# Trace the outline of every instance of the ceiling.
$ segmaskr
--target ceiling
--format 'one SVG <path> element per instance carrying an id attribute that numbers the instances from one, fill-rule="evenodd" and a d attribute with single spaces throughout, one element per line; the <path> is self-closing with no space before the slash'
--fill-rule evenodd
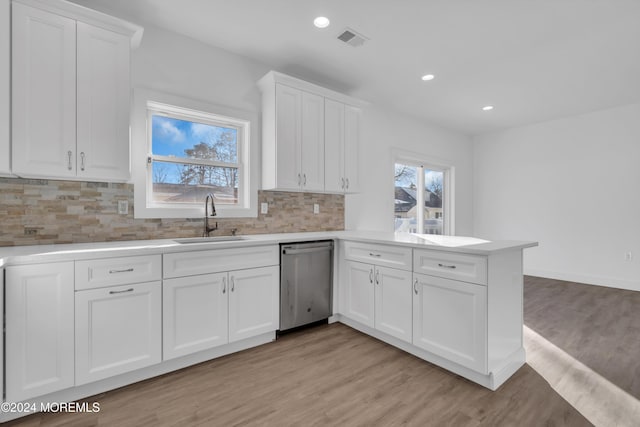
<path id="1" fill-rule="evenodd" d="M 640 0 L 343 0 L 73 0 L 78 3 L 146 25 L 154 25 L 265 63 L 273 69 L 311 81 L 384 107 L 471 135 L 623 105 L 640 102 Z M 336 39 L 346 26 L 370 38 L 363 46 L 354 48 Z M 314 28 L 312 20 L 321 15 L 328 17 L 332 24 L 326 29 Z M 424 83 L 420 77 L 428 73 L 436 75 L 434 80 Z M 493 111 L 481 111 L 484 105 L 494 105 Z"/>

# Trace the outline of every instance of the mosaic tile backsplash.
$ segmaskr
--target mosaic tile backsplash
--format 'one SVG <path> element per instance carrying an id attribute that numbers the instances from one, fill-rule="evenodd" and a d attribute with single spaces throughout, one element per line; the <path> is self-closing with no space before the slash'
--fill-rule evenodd
<path id="1" fill-rule="evenodd" d="M 183 219 L 133 219 L 133 184 L 26 179 L 16 178 L 0 178 L 0 246 L 11 246 L 62 243 L 76 243 L 194 237 L 201 236 L 203 228 L 203 218 Z M 258 218 L 214 219 L 220 228 L 210 235 L 230 235 L 233 228 L 237 229 L 237 234 L 259 234 L 288 232 L 331 231 L 344 229 L 344 196 L 313 193 L 298 193 L 267 191 L 258 191 L 258 203 L 267 202 L 269 206 L 269 214 L 258 214 Z M 117 214 L 118 200 L 128 200 L 130 212 L 126 215 Z M 320 214 L 313 214 L 313 206 L 316 202 L 320 207 Z"/>

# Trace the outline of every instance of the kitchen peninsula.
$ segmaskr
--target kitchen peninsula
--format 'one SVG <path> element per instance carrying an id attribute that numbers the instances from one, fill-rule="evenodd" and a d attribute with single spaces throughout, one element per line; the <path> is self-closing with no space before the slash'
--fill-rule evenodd
<path id="1" fill-rule="evenodd" d="M 279 243 L 332 239 L 336 241 L 332 322 L 338 321 L 482 385 L 494 391 L 526 362 L 522 341 L 522 250 L 538 243 L 515 241 L 492 242 L 462 237 L 355 231 L 340 231 L 240 236 L 233 240 L 160 240 L 12 247 L 0 248 L 0 266 L 3 270 L 6 301 L 5 398 L 7 402 L 72 401 L 274 340 L 278 329 Z M 221 308 L 212 322 L 210 311 L 202 311 L 202 322 L 197 319 L 202 300 L 191 299 L 193 306 L 184 307 L 185 300 L 172 299 L 172 289 L 205 284 L 218 290 L 215 303 Z M 197 327 L 186 330 L 179 326 L 183 314 L 188 312 Z M 91 327 L 96 324 L 119 334 L 109 334 Z M 17 417 L 13 414 L 3 414 L 2 422 Z"/>

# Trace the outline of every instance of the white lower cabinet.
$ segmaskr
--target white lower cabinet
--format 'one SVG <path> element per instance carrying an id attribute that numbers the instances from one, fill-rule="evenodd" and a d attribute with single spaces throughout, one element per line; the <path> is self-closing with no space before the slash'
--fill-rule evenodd
<path id="1" fill-rule="evenodd" d="M 232 342 L 277 330 L 279 326 L 279 266 L 270 266 L 259 268 L 234 271 L 229 273 L 229 283 L 230 287 L 229 298 L 229 341 Z"/>
<path id="2" fill-rule="evenodd" d="M 407 342 L 412 342 L 412 317 L 411 313 L 412 297 L 411 281 L 412 277 L 412 273 L 408 271 L 376 266 L 375 279 L 375 328 L 381 331 Z"/>
<path id="3" fill-rule="evenodd" d="M 17 402 L 74 386 L 74 262 L 64 262 L 6 267 L 5 302 L 6 331 L 5 340 L 5 380 L 6 402 Z"/>
<path id="4" fill-rule="evenodd" d="M 167 360 L 270 332 L 278 330 L 279 314 L 279 266 L 274 266 L 264 267 L 168 279 L 163 280 L 163 359 Z"/>
<path id="5" fill-rule="evenodd" d="M 414 273 L 413 294 L 413 345 L 478 372 L 487 374 L 487 297 L 486 286 Z"/>
<path id="6" fill-rule="evenodd" d="M 412 303 L 411 284 L 412 272 L 351 261 L 345 261 L 346 273 L 347 275 L 343 297 L 342 314 L 367 326 L 371 327 L 408 342 L 412 341 L 412 322 L 411 309 Z"/>
<path id="7" fill-rule="evenodd" d="M 77 291 L 75 297 L 76 365 L 76 385 L 80 385 L 128 372 L 161 362 L 161 281 L 151 282 Z"/>
<path id="8" fill-rule="evenodd" d="M 164 280 L 163 287 L 163 359 L 168 360 L 228 343 L 228 273 L 225 272 Z"/>
<path id="9" fill-rule="evenodd" d="M 341 309 L 342 314 L 367 326 L 374 327 L 375 323 L 374 313 L 375 309 L 375 291 L 373 285 L 373 281 L 374 269 L 373 265 L 350 261 L 345 261 L 344 266 L 346 271 Z"/>

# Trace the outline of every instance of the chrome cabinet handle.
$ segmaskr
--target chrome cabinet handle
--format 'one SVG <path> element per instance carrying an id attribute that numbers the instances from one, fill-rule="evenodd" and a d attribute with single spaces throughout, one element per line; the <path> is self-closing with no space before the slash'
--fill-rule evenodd
<path id="1" fill-rule="evenodd" d="M 223 294 L 227 293 L 226 292 L 226 278 L 223 277 L 222 281 L 223 285 Z"/>
<path id="2" fill-rule="evenodd" d="M 68 159 L 68 170 L 72 170 L 72 165 L 71 160 L 72 156 L 72 152 L 70 149 L 67 153 Z"/>
<path id="3" fill-rule="evenodd" d="M 128 288 L 130 289 L 119 291 L 109 291 L 109 294 L 117 294 L 126 293 L 134 291 L 134 288 Z"/>
<path id="4" fill-rule="evenodd" d="M 84 171 L 85 169 L 85 153 L 83 152 L 80 153 L 81 159 L 81 171 Z"/>
<path id="5" fill-rule="evenodd" d="M 350 179 L 346 178 L 346 189 L 349 189 L 349 180 Z"/>
<path id="6" fill-rule="evenodd" d="M 233 276 L 231 276 L 231 292 L 234 292 L 235 290 L 235 281 Z"/>
<path id="7" fill-rule="evenodd" d="M 379 279 L 379 271 L 380 270 L 376 271 L 375 281 L 378 286 L 380 284 Z"/>
<path id="8" fill-rule="evenodd" d="M 455 269 L 456 269 L 456 265 L 448 265 L 440 263 L 437 265 L 442 268 Z"/>
<path id="9" fill-rule="evenodd" d="M 375 254 L 370 252 L 369 255 L 369 256 L 376 257 L 381 257 L 381 254 Z"/>
<path id="10" fill-rule="evenodd" d="M 302 174 L 298 173 L 298 186 L 302 185 L 301 184 L 301 175 Z"/>
<path id="11" fill-rule="evenodd" d="M 373 269 L 371 269 L 370 271 L 369 280 L 370 278 L 370 283 L 373 283 Z"/>
<path id="12" fill-rule="evenodd" d="M 341 187 L 344 191 L 345 187 L 345 179 L 343 178 L 341 178 Z"/>
<path id="13" fill-rule="evenodd" d="M 417 290 L 418 279 L 416 278 L 414 282 L 414 291 L 417 296 L 418 294 L 418 288 Z"/>
<path id="14" fill-rule="evenodd" d="M 304 181 L 303 182 L 303 186 L 306 186 L 307 185 L 307 181 L 306 174 L 307 173 L 303 174 Z"/>
<path id="15" fill-rule="evenodd" d="M 109 270 L 109 274 L 115 274 L 120 273 L 133 272 L 134 270 L 134 268 L 127 268 L 129 269 L 117 270 Z"/>

